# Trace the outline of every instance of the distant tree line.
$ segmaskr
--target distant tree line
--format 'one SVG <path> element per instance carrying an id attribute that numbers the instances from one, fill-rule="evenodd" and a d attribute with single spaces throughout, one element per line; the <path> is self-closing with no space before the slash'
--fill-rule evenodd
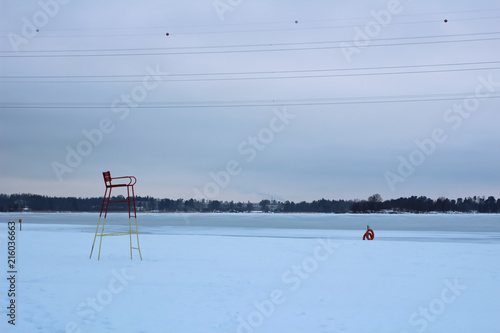
<path id="1" fill-rule="evenodd" d="M 358 201 L 351 207 L 351 211 L 357 213 L 361 213 L 387 211 L 419 213 L 436 212 L 462 212 L 467 213 L 471 212 L 486 213 L 500 213 L 500 198 L 496 200 L 494 196 L 487 197 L 489 198 L 476 196 L 472 197 L 454 199 L 450 199 L 443 197 L 433 200 L 424 196 L 413 196 L 405 198 L 393 199 L 383 201 L 379 194 L 368 197 L 368 200 Z"/>
<path id="2" fill-rule="evenodd" d="M 436 212 L 493 213 L 500 213 L 500 200 L 491 196 L 487 198 L 477 196 L 464 198 L 452 199 L 441 197 L 435 200 L 422 196 L 416 196 L 387 200 L 383 200 L 379 194 L 371 195 L 367 200 L 334 200 L 322 199 L 309 202 L 302 201 L 297 203 L 290 201 L 262 200 L 258 203 L 211 200 L 183 199 L 161 199 L 148 196 L 136 196 L 136 207 L 139 212 L 248 212 L 257 211 L 279 213 L 397 213 L 403 212 L 420 213 Z M 0 212 L 43 211 L 100 212 L 103 197 L 84 198 L 78 197 L 54 197 L 32 194 L 0 194 Z M 127 202 L 110 204 L 108 211 L 128 211 Z M 115 196 L 111 200 L 124 200 L 124 196 Z"/>

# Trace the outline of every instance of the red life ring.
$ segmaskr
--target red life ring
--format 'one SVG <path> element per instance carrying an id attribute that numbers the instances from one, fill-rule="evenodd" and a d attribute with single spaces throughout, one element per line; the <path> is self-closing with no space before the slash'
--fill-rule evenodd
<path id="1" fill-rule="evenodd" d="M 363 237 L 363 240 L 373 240 L 374 238 L 374 233 L 372 229 L 368 229 L 365 233 Z"/>

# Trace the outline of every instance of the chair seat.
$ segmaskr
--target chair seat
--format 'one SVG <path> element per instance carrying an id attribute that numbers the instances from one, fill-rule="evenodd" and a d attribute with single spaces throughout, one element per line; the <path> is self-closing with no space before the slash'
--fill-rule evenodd
<path id="1" fill-rule="evenodd" d="M 122 184 L 112 184 L 111 185 L 107 185 L 105 186 L 109 188 L 116 187 L 121 187 L 132 186 L 134 185 Z"/>

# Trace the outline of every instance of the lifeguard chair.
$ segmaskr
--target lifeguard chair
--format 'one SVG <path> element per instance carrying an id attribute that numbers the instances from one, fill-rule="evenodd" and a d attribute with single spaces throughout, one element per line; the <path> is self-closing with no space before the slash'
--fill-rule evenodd
<path id="1" fill-rule="evenodd" d="M 106 188 L 101 208 L 98 222 L 90 255 L 90 259 L 91 259 L 97 236 L 101 237 L 99 243 L 98 261 L 100 258 L 102 239 L 103 236 L 116 236 L 129 235 L 130 239 L 130 255 L 132 260 L 132 250 L 134 249 L 138 250 L 142 262 L 142 256 L 139 244 L 139 238 L 137 221 L 136 210 L 134 187 L 137 179 L 133 176 L 128 176 L 112 178 L 109 171 L 106 172 L 103 172 L 103 176 Z M 129 230 L 124 232 L 104 233 L 104 228 L 107 215 L 108 209 L 110 203 L 119 203 L 121 202 L 127 202 L 128 206 L 129 222 Z M 120 200 L 110 201 L 112 189 L 117 187 L 126 187 L 127 191 L 127 200 Z M 132 238 L 133 233 L 137 238 L 137 247 L 133 247 Z M 98 235 L 101 218 L 104 212 L 104 218 L 100 234 Z M 133 216 L 135 220 L 135 231 L 132 231 L 132 226 L 131 219 Z M 115 180 L 119 180 L 120 179 L 128 179 L 128 183 L 121 181 L 118 183 L 111 183 Z"/>

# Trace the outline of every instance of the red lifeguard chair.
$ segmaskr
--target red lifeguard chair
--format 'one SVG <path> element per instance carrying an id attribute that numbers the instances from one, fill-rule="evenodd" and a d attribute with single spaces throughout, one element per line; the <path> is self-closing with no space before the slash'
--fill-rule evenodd
<path id="1" fill-rule="evenodd" d="M 134 249 L 138 250 L 142 262 L 142 256 L 139 244 L 139 238 L 137 220 L 135 198 L 134 186 L 136 182 L 136 178 L 133 176 L 116 177 L 112 178 L 109 171 L 106 172 L 103 172 L 103 176 L 106 187 L 102 205 L 94 239 L 90 255 L 90 259 L 91 259 L 96 239 L 97 238 L 101 219 L 104 210 L 104 217 L 102 227 L 99 236 L 100 238 L 98 260 L 100 259 L 100 255 L 103 236 L 114 236 L 129 235 L 130 239 L 130 255 L 132 260 L 132 250 Z M 118 203 L 120 202 L 127 202 L 128 206 L 129 222 L 129 231 L 127 232 L 104 233 L 104 228 L 107 215 L 108 209 L 110 203 Z M 110 201 L 112 189 L 117 187 L 126 187 L 127 191 L 127 200 L 120 200 Z M 137 238 L 137 247 L 134 247 L 132 243 L 132 235 L 135 234 Z M 132 226 L 131 219 L 133 216 L 135 220 L 135 231 L 132 231 Z M 126 182 L 120 181 L 120 183 L 112 183 L 113 180 L 128 179 L 128 183 Z"/>

